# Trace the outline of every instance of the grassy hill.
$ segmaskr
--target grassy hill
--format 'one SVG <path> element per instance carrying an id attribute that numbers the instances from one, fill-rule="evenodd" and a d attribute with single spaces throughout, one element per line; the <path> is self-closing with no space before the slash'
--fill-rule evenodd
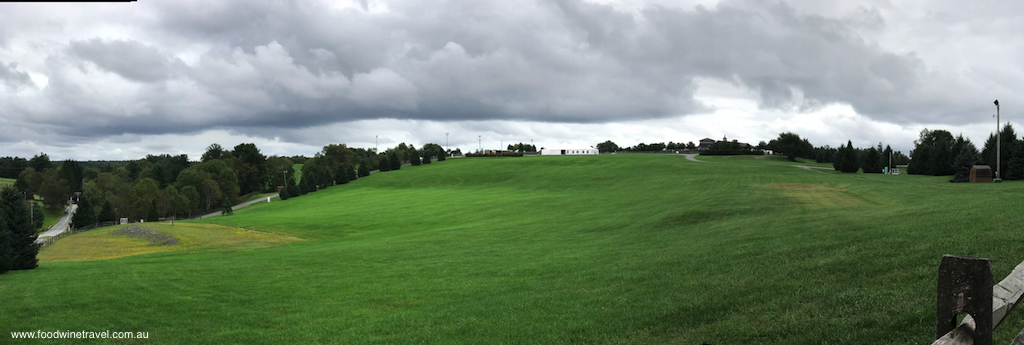
<path id="1" fill-rule="evenodd" d="M 2 187 L 10 185 L 14 185 L 14 184 L 16 181 L 16 179 L 4 178 L 0 178 L 0 187 Z"/>
<path id="2" fill-rule="evenodd" d="M 457 159 L 383 173 L 293 199 L 256 204 L 227 216 L 198 221 L 303 238 L 307 240 L 252 248 L 181 250 L 93 261 L 43 263 L 38 270 L 0 275 L 0 331 L 65 330 L 149 331 L 151 343 L 478 343 L 879 344 L 928 343 L 933 338 L 936 275 L 939 258 L 947 253 L 991 258 L 997 282 L 1024 258 L 1020 196 L 1024 183 L 950 184 L 942 177 L 842 174 L 829 170 L 798 168 L 787 162 L 763 157 L 698 157 L 708 163 L 689 162 L 681 156 L 607 155 L 602 156 Z M 1008 343 L 1024 325 L 1024 318 L 1010 316 L 997 334 L 997 343 Z"/>

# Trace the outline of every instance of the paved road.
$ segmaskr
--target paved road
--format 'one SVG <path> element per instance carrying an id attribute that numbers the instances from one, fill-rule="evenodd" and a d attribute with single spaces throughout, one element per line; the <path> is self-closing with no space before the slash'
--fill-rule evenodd
<path id="1" fill-rule="evenodd" d="M 688 160 L 696 162 L 708 162 L 706 161 L 701 161 L 696 159 L 697 154 L 684 154 L 685 158 Z"/>
<path id="2" fill-rule="evenodd" d="M 262 198 L 258 199 L 247 202 L 233 206 L 231 210 L 237 210 L 244 207 L 257 203 L 262 202 L 267 202 L 267 197 Z M 200 219 L 205 218 L 221 215 L 224 211 L 218 211 L 213 213 L 212 213 L 201 216 Z M 280 194 L 274 194 L 269 196 L 269 198 L 278 198 Z"/>
<path id="3" fill-rule="evenodd" d="M 65 212 L 59 220 L 47 231 L 39 235 L 36 242 L 39 242 L 46 237 L 51 237 L 56 236 L 62 233 L 67 230 L 70 223 L 70 219 L 71 217 L 77 209 L 78 205 L 72 205 L 67 208 Z"/>
<path id="4" fill-rule="evenodd" d="M 811 170 L 809 169 L 817 169 L 834 170 L 834 168 L 824 167 L 811 166 L 801 165 L 791 165 L 795 167 Z"/>

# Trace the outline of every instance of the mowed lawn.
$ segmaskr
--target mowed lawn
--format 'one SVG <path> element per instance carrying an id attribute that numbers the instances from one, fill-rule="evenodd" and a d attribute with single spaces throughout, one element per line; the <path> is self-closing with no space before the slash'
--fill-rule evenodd
<path id="1" fill-rule="evenodd" d="M 257 248 L 185 250 L 92 261 L 42 263 L 40 269 L 0 274 L 0 331 L 69 330 L 150 332 L 148 342 L 176 344 L 274 343 L 617 344 L 892 344 L 929 343 L 934 337 L 936 267 L 943 253 L 991 258 L 997 282 L 1024 258 L 1023 183 L 951 184 L 943 177 L 842 174 L 829 170 L 797 168 L 782 160 L 751 157 L 697 157 L 707 163 L 692 162 L 679 155 L 604 155 L 600 156 L 455 159 L 383 173 L 293 199 L 264 203 L 201 221 L 297 237 L 306 240 Z M 1024 319 L 1015 313 L 996 331 L 996 343 L 1009 343 L 1024 325 Z"/>

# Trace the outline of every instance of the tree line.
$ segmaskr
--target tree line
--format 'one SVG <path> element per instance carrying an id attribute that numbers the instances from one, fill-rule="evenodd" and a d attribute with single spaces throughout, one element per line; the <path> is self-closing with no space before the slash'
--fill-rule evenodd
<path id="1" fill-rule="evenodd" d="M 55 165 L 44 152 L 29 159 L 6 157 L 0 161 L 7 176 L 16 175 L 15 189 L 26 198 L 42 197 L 44 206 L 56 212 L 71 199 L 75 199 L 79 206 L 72 223 L 79 227 L 100 222 L 115 221 L 120 218 L 155 220 L 168 217 L 189 218 L 220 209 L 230 210 L 231 206 L 256 193 L 276 191 L 278 186 L 283 186 L 283 199 L 369 175 L 370 170 L 398 170 L 403 163 L 428 164 L 432 159 L 443 160 L 448 154 L 437 144 L 425 144 L 421 150 L 403 143 L 380 154 L 368 149 L 352 149 L 343 144 L 328 144 L 312 158 L 301 156 L 265 156 L 254 143 L 244 143 L 228 149 L 218 144 L 209 145 L 198 162 L 189 161 L 187 155 L 148 155 L 142 159 L 119 164 L 90 164 L 97 167 L 86 167 L 70 159 Z M 294 164 L 303 164 L 302 179 L 295 179 Z M 37 223 L 41 224 L 42 214 Z"/>
<path id="2" fill-rule="evenodd" d="M 670 141 L 667 143 L 664 142 L 646 143 L 641 142 L 632 146 L 621 147 L 610 140 L 605 140 L 604 142 L 598 143 L 595 147 L 603 153 L 609 153 L 620 152 L 620 150 L 625 150 L 625 152 L 647 153 L 664 152 L 664 150 L 675 149 L 696 149 L 697 145 L 691 141 L 686 143 Z"/>
<path id="3" fill-rule="evenodd" d="M 980 152 L 972 142 L 961 135 L 955 137 L 949 132 L 945 130 L 931 130 L 925 129 L 920 132 L 919 137 L 914 143 L 915 147 L 910 156 L 911 161 L 908 169 L 908 173 L 939 176 L 944 175 L 953 175 L 951 182 L 968 182 L 971 167 L 975 165 L 989 165 L 994 172 L 1000 168 L 999 177 L 1008 180 L 1019 180 L 1024 179 L 1024 140 L 1019 139 L 1011 123 L 1006 123 L 998 133 L 991 133 Z M 999 152 L 997 161 L 997 146 Z"/>

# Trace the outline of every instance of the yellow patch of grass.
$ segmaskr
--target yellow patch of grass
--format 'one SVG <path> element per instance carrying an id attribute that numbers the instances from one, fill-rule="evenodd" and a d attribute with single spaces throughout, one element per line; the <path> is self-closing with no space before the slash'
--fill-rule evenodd
<path id="1" fill-rule="evenodd" d="M 783 195 L 795 201 L 797 205 L 818 208 L 850 206 L 858 206 L 867 204 L 863 200 L 853 197 L 846 193 L 845 189 L 832 188 L 824 185 L 792 183 L 781 183 L 764 185 L 764 187 L 780 190 Z"/>
<path id="2" fill-rule="evenodd" d="M 156 230 L 158 235 L 175 237 L 179 241 L 172 245 L 162 245 L 112 232 L 130 225 L 118 225 L 77 234 L 61 239 L 41 250 L 38 256 L 40 262 L 83 261 L 102 260 L 142 254 L 209 248 L 217 249 L 226 248 L 253 248 L 302 240 L 300 238 L 212 224 L 178 223 L 171 225 L 162 222 L 134 224 L 149 229 Z"/>

